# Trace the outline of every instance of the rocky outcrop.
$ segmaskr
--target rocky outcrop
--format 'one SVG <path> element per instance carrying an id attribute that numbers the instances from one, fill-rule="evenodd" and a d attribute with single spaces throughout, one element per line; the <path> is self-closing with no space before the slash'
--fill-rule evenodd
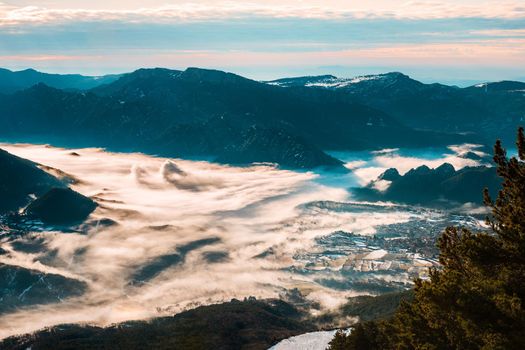
<path id="1" fill-rule="evenodd" d="M 25 214 L 31 217 L 39 220 L 46 224 L 63 225 L 69 225 L 82 222 L 94 211 L 97 205 L 94 201 L 68 188 L 54 188 L 42 196 L 31 202 L 25 210 Z"/>
<path id="2" fill-rule="evenodd" d="M 401 176 L 396 169 L 388 169 L 374 181 L 362 188 L 352 189 L 358 198 L 369 200 L 383 200 L 411 204 L 446 206 L 470 202 L 479 204 L 483 203 L 483 190 L 487 187 L 492 195 L 496 194 L 501 185 L 501 179 L 497 176 L 495 168 L 483 166 L 475 167 L 467 167 L 456 171 L 451 164 L 445 163 L 433 170 L 425 165 L 409 170 L 405 175 Z M 374 183 L 381 180 L 391 182 L 386 189 L 378 190 Z"/>

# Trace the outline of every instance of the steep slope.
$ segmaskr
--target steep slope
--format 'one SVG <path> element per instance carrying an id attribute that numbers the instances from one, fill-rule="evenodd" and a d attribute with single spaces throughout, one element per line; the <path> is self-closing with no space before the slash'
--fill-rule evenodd
<path id="1" fill-rule="evenodd" d="M 96 207 L 96 203 L 90 199 L 68 188 L 65 180 L 59 179 L 40 169 L 38 165 L 28 160 L 20 158 L 0 149 L 0 216 L 10 212 L 15 212 L 27 206 L 22 215 L 38 219 L 47 224 L 69 225 L 83 221 Z M 18 219 L 17 215 L 9 219 L 11 220 Z"/>
<path id="2" fill-rule="evenodd" d="M 16 210 L 28 204 L 31 200 L 31 195 L 40 196 L 44 194 L 51 189 L 57 187 L 65 187 L 65 185 L 57 179 L 37 167 L 35 163 L 29 161 L 15 156 L 5 151 L 0 149 L 0 214 L 9 211 Z"/>
<path id="3" fill-rule="evenodd" d="M 31 69 L 20 71 L 13 71 L 0 68 L 0 93 L 8 94 L 11 93 L 28 88 L 39 83 L 43 83 L 49 86 L 62 89 L 70 89 L 85 90 L 90 89 L 102 84 L 106 84 L 114 81 L 118 79 L 120 75 L 90 76 L 85 76 L 77 74 L 67 74 L 63 75 L 59 74 L 52 74 L 44 73 Z"/>
<path id="4" fill-rule="evenodd" d="M 233 144 L 226 148 L 224 153 L 216 159 L 221 163 L 239 164 L 246 164 L 252 162 L 270 162 L 280 164 L 288 164 L 294 168 L 313 168 L 321 164 L 327 166 L 335 167 L 342 166 L 342 162 L 320 151 L 302 140 L 288 134 L 280 130 L 275 130 L 269 129 L 261 130 L 253 126 L 241 135 L 242 141 L 237 144 Z"/>

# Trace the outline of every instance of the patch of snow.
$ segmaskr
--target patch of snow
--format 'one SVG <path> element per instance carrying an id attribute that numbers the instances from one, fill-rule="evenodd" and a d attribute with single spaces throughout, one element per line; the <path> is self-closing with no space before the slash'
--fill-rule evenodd
<path id="1" fill-rule="evenodd" d="M 344 78 L 328 79 L 323 81 L 313 82 L 305 84 L 306 87 L 314 87 L 335 88 L 342 88 L 350 85 L 355 84 L 366 81 L 382 79 L 382 75 L 369 75 L 367 76 L 360 76 L 348 79 Z"/>
<path id="2" fill-rule="evenodd" d="M 367 76 L 361 76 L 353 78 L 350 81 L 349 79 L 349 83 L 356 84 L 354 83 L 359 83 L 364 81 L 377 80 L 383 77 L 379 75 L 369 75 Z"/>
<path id="3" fill-rule="evenodd" d="M 366 81 L 384 79 L 387 75 L 380 74 L 378 75 L 371 75 L 359 76 L 352 78 L 343 78 L 329 77 L 308 82 L 303 85 L 306 87 L 317 87 L 330 89 L 334 89 L 343 88 L 348 86 L 354 84 L 360 83 Z M 265 82 L 266 84 L 276 86 L 289 86 L 289 83 L 285 81 L 282 82 L 278 81 L 271 81 L 269 82 Z"/>
<path id="4" fill-rule="evenodd" d="M 286 339 L 271 347 L 269 350 L 325 350 L 328 346 L 330 342 L 333 338 L 337 330 L 331 331 L 324 331 L 308 333 Z"/>
<path id="5" fill-rule="evenodd" d="M 342 87 L 339 85 L 343 84 L 339 81 L 334 81 L 336 82 L 320 82 L 306 83 L 305 86 L 308 87 L 322 87 L 327 88 L 338 87 Z"/>

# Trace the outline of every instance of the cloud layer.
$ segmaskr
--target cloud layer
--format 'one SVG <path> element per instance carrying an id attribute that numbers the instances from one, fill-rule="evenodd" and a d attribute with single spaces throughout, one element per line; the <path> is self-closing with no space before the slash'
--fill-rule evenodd
<path id="1" fill-rule="evenodd" d="M 429 211 L 411 211 L 387 203 L 354 210 L 344 210 L 349 194 L 346 189 L 357 184 L 366 184 L 387 168 L 395 165 L 403 173 L 412 167 L 424 164 L 434 167 L 446 161 L 460 167 L 477 163 L 460 157 L 464 152 L 477 150 L 474 145 L 453 146 L 449 152 L 437 154 L 431 158 L 403 155 L 401 150 L 386 150 L 380 153 L 352 155 L 353 161 L 348 165 L 355 170 L 349 174 L 327 174 L 301 173 L 276 169 L 270 166 L 232 167 L 203 162 L 159 158 L 138 154 L 110 153 L 100 149 L 69 150 L 47 146 L 1 144 L 0 147 L 14 154 L 60 170 L 80 180 L 73 188 L 83 194 L 93 197 L 99 204 L 83 234 L 39 232 L 1 242 L 6 254 L 0 255 L 0 264 L 12 265 L 81 281 L 87 284 L 87 294 L 57 303 L 23 309 L 13 313 L 0 315 L 0 338 L 17 333 L 23 333 L 58 323 L 87 322 L 101 325 L 132 319 L 141 319 L 172 314 L 188 308 L 253 295 L 261 298 L 278 296 L 293 288 L 299 288 L 311 302 L 320 303 L 322 310 L 334 308 L 351 296 L 364 291 L 334 289 L 318 282 L 318 276 L 340 278 L 338 269 L 345 259 L 334 261 L 327 270 L 309 274 L 301 273 L 324 250 L 316 244 L 315 239 L 340 230 L 361 235 L 371 235 L 384 225 L 399 224 L 430 217 L 436 218 L 436 213 Z M 42 248 L 36 251 L 17 250 L 17 244 L 26 242 L 40 241 Z M 107 226 L 104 219 L 109 219 L 118 224 Z M 401 274 L 394 277 L 404 281 L 408 276 Z"/>
<path id="2" fill-rule="evenodd" d="M 482 2 L 460 1 L 411 1 L 402 3 L 391 1 L 365 2 L 319 1 L 292 1 L 284 2 L 268 1 L 262 2 L 228 1 L 172 2 L 172 4 L 152 7 L 135 7 L 110 9 L 115 6 L 108 2 L 105 9 L 93 8 L 87 3 L 80 1 L 71 1 L 59 8 L 50 8 L 45 6 L 18 6 L 0 5 L 0 26 L 35 23 L 42 24 L 50 23 L 102 21 L 144 22 L 175 21 L 195 21 L 240 18 L 262 17 L 287 18 L 348 19 L 376 18 L 415 19 L 460 18 L 525 18 L 525 7 L 521 1 L 486 1 Z"/>

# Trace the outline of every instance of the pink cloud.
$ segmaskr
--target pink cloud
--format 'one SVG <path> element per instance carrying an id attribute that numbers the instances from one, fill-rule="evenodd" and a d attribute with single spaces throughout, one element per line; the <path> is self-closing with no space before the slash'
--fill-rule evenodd
<path id="1" fill-rule="evenodd" d="M 160 62 L 167 63 L 172 62 L 181 65 L 215 65 L 229 66 L 233 64 L 237 66 L 249 66 L 253 65 L 276 66 L 287 64 L 313 64 L 334 65 L 338 64 L 403 63 L 410 62 L 414 64 L 467 65 L 474 63 L 481 65 L 501 64 L 518 65 L 525 61 L 525 39 L 510 39 L 506 40 L 491 40 L 476 42 L 462 42 L 446 44 L 413 44 L 386 46 L 337 51 L 281 52 L 260 52 L 240 51 L 218 52 L 212 51 L 190 52 L 169 52 L 156 54 L 152 57 Z"/>
<path id="2" fill-rule="evenodd" d="M 122 68 L 123 61 L 128 68 L 135 68 L 147 66 L 184 67 L 190 66 L 235 68 L 244 67 L 264 67 L 330 65 L 402 65 L 408 62 L 412 65 L 429 66 L 492 66 L 496 63 L 510 67 L 521 67 L 525 59 L 525 39 L 511 39 L 472 41 L 441 44 L 414 44 L 386 45 L 373 48 L 360 48 L 349 50 L 332 51 L 282 52 L 172 50 L 111 51 L 111 54 L 99 51 L 87 53 L 64 55 L 60 54 L 0 56 L 0 66 L 15 66 L 17 62 L 51 62 L 58 62 L 63 68 L 70 64 L 76 67 L 96 67 L 102 65 L 107 68 Z"/>
<path id="3" fill-rule="evenodd" d="M 0 62 L 5 61 L 5 62 L 12 61 L 26 61 L 30 62 L 64 61 L 81 60 L 88 59 L 90 60 L 96 58 L 96 56 L 82 56 L 60 55 L 10 55 L 6 56 L 0 56 Z"/>

